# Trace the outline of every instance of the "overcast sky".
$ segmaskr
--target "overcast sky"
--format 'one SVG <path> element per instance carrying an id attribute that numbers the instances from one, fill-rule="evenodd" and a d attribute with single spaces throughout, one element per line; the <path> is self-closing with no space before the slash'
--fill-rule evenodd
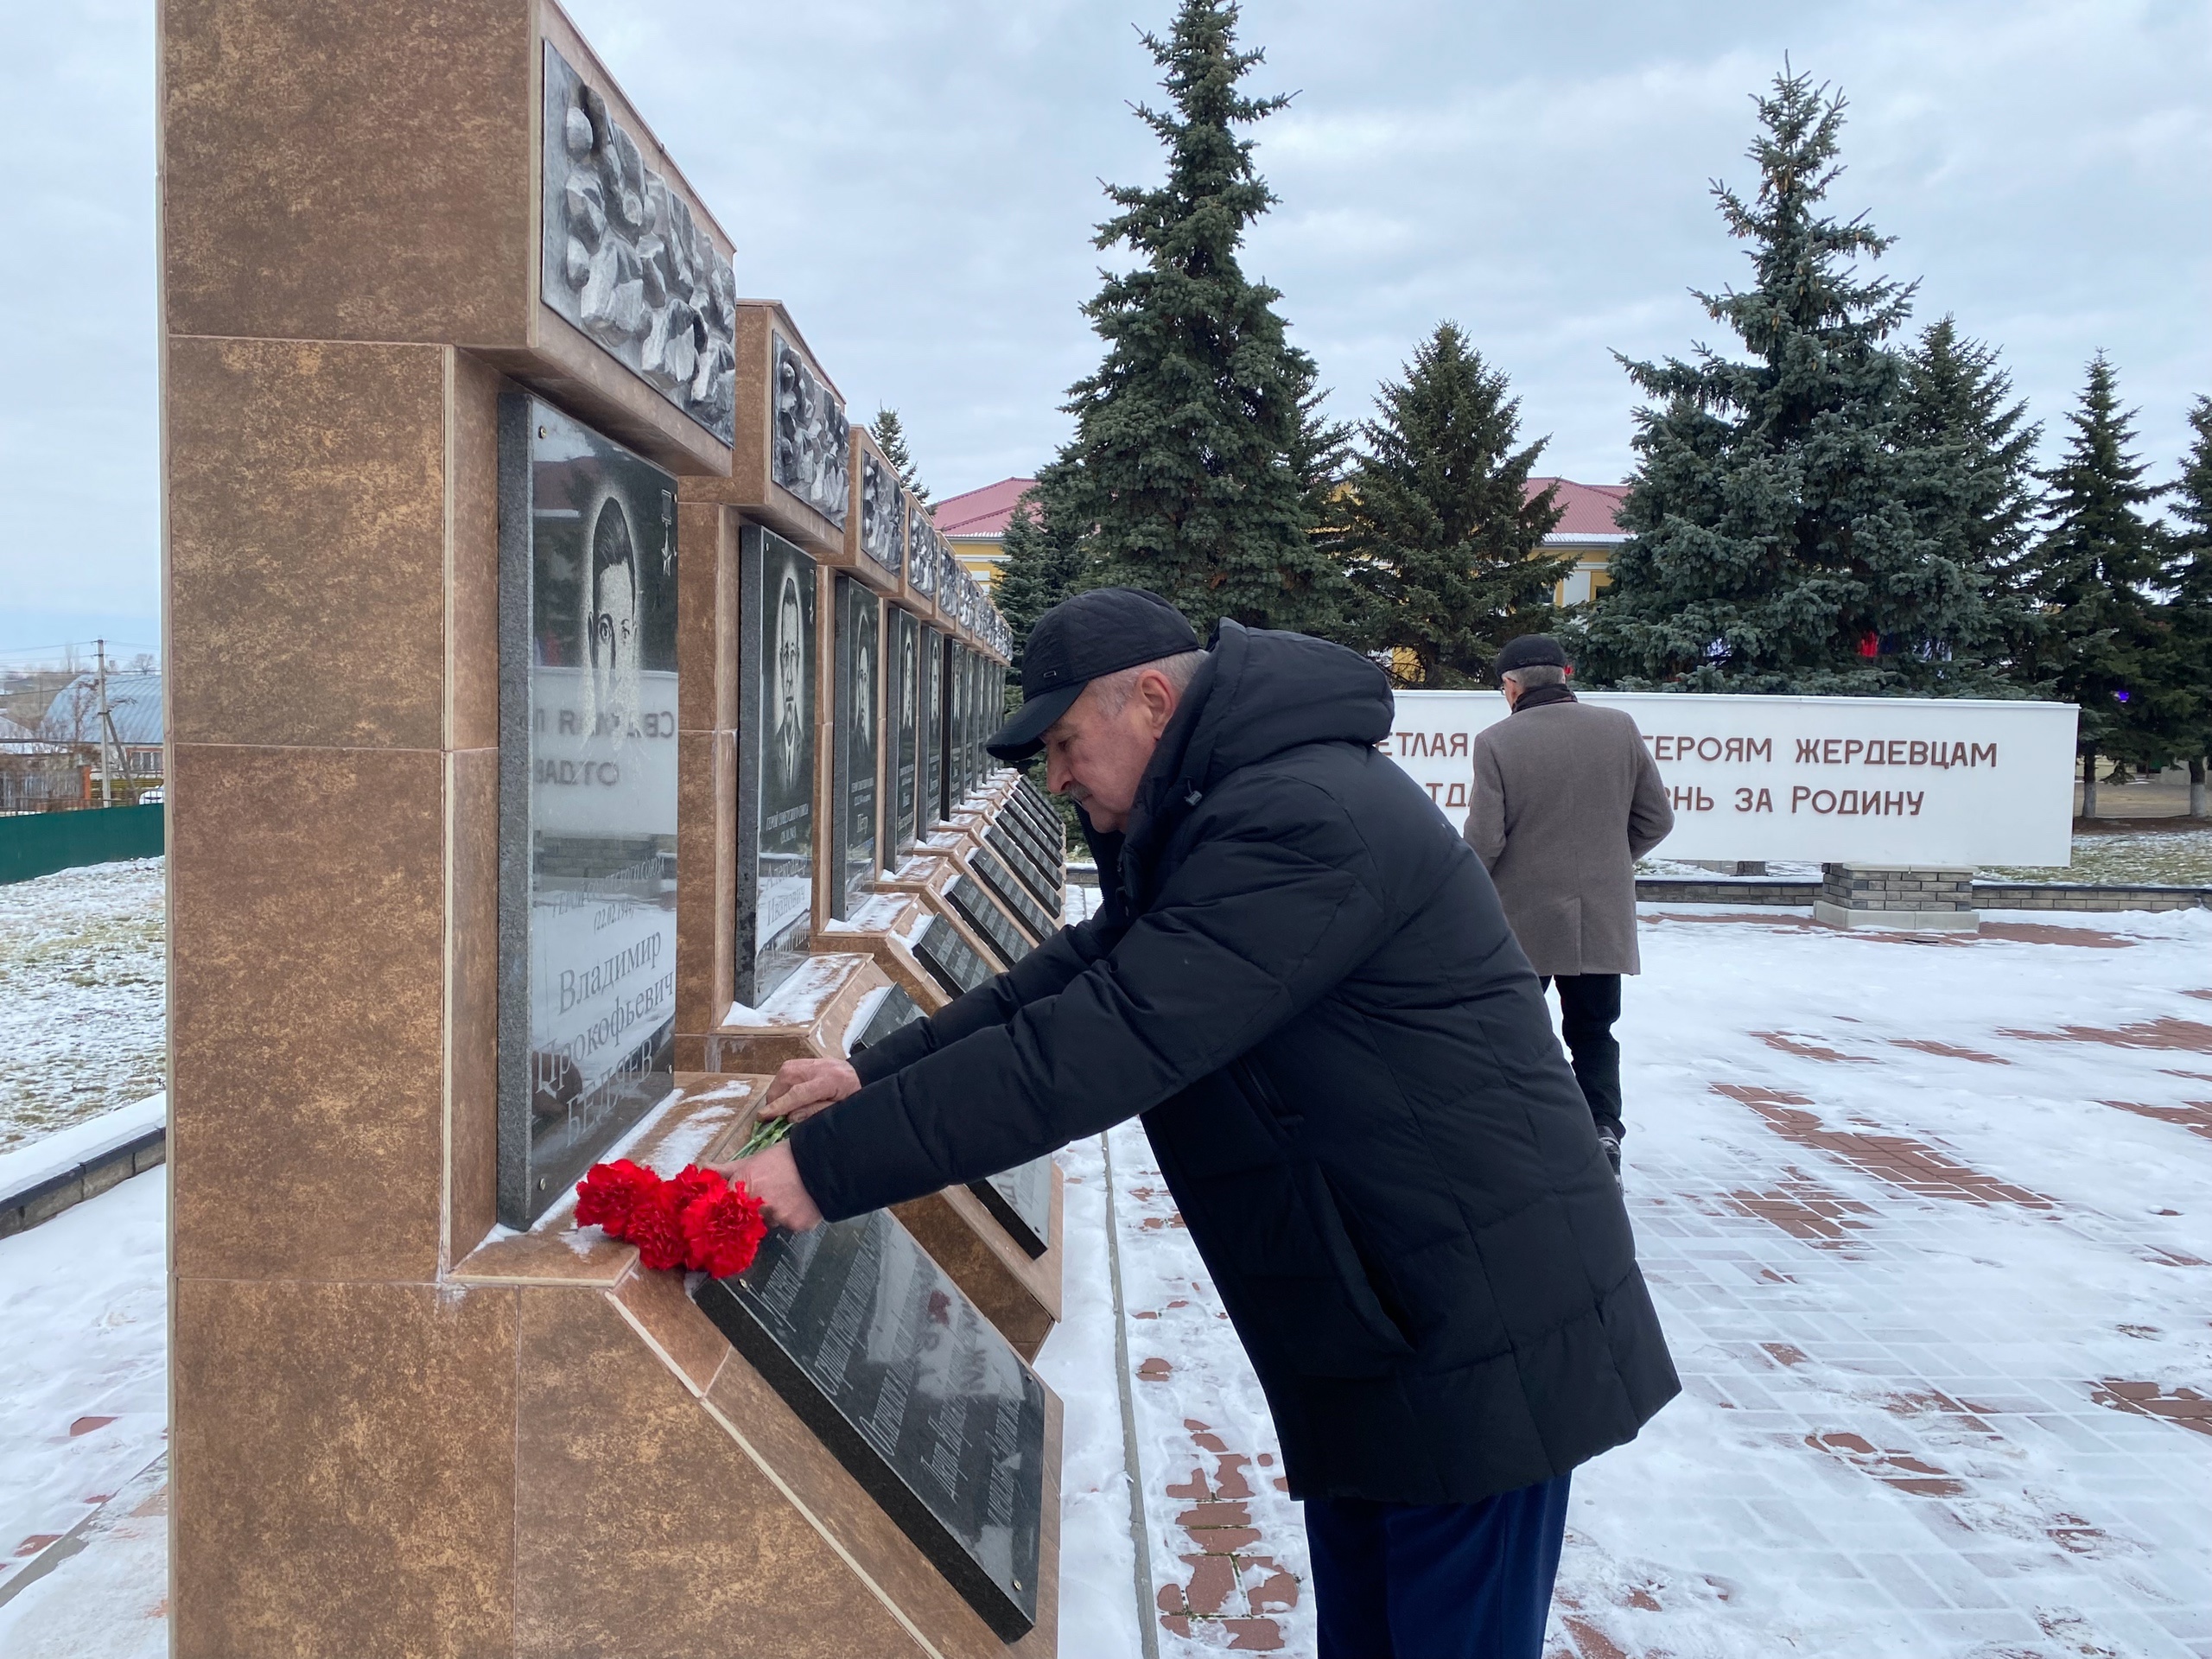
<path id="1" fill-rule="evenodd" d="M 1283 289 L 1282 309 L 1350 417 L 1439 319 L 1456 319 L 1522 396 L 1524 432 L 1551 438 L 1542 469 L 1591 482 L 1622 480 L 1630 466 L 1631 391 L 1611 353 L 1656 356 L 1721 340 L 1686 289 L 1744 279 L 1707 193 L 1711 178 L 1751 184 L 1750 97 L 1789 58 L 1851 99 L 1837 205 L 1899 238 L 1885 268 L 1922 282 L 1918 309 L 1996 343 L 2036 414 L 2056 429 L 2094 349 L 2110 351 L 2156 472 L 2171 474 L 2191 398 L 2212 391 L 2212 8 L 2204 0 L 1779 4 L 1658 0 L 1474 6 L 1439 0 L 1248 0 L 1243 34 L 1268 54 L 1252 86 L 1298 96 L 1258 129 L 1260 166 L 1282 201 L 1248 245 L 1247 269 Z M 1164 26 L 1173 0 L 575 0 L 575 17 L 735 241 L 740 292 L 785 299 L 861 419 L 885 403 L 900 410 L 925 479 L 939 497 L 1033 468 L 1065 435 L 1064 389 L 1097 360 L 1078 306 L 1097 286 L 1100 181 L 1153 181 L 1160 151 L 1127 106 L 1158 92 L 1132 25 Z M 0 652 L 92 636 L 153 641 L 158 610 L 152 6 L 144 0 L 67 0 L 0 8 L 0 68 L 18 151 L 1 209 Z"/>

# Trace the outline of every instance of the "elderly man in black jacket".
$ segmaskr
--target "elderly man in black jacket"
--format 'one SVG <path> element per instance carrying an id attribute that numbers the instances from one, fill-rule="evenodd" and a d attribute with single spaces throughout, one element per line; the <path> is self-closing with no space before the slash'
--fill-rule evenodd
<path id="1" fill-rule="evenodd" d="M 1305 1502 L 1325 1659 L 1537 1659 L 1560 1544 L 1569 1471 L 1634 1434 L 1679 1388 L 1594 1126 L 1483 865 L 1420 786 L 1375 747 L 1391 728 L 1392 698 L 1383 673 L 1355 653 L 1310 638 L 1221 623 L 1211 650 L 1155 595 L 1114 588 L 1077 595 L 1039 620 L 1026 650 L 1023 709 L 990 747 L 1007 760 L 1046 751 L 1052 787 L 1078 803 L 1101 874 L 1102 908 L 982 988 L 846 1062 L 795 1061 L 779 1076 L 771 1104 L 800 1119 L 785 1144 L 734 1168 L 788 1226 L 849 1216 L 1001 1171 L 1141 1113 L 1163 1173 L 1250 1357 L 1277 1424 L 1292 1494 Z"/>

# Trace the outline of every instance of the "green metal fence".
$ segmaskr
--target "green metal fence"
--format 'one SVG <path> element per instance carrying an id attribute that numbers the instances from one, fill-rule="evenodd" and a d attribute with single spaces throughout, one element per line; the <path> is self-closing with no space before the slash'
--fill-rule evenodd
<path id="1" fill-rule="evenodd" d="M 165 808 L 159 804 L 0 816 L 0 884 L 19 881 L 73 868 L 117 861 L 162 855 L 165 849 Z"/>

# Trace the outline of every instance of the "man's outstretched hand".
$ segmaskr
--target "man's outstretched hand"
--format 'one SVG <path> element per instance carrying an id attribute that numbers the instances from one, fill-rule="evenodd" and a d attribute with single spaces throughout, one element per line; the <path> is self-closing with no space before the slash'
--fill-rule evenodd
<path id="1" fill-rule="evenodd" d="M 742 1182 L 749 1193 L 761 1202 L 767 1220 L 797 1233 L 808 1230 L 822 1224 L 823 1216 L 804 1185 L 789 1145 L 779 1142 L 749 1158 L 710 1166 L 733 1182 Z"/>
<path id="2" fill-rule="evenodd" d="M 862 1084 L 850 1065 L 842 1059 L 808 1058 L 785 1061 L 774 1077 L 758 1116 L 765 1119 L 787 1116 L 795 1124 L 857 1091 Z"/>

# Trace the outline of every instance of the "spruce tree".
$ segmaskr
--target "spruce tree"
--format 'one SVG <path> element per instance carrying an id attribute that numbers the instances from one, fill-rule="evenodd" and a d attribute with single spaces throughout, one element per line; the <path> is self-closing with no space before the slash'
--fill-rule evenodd
<path id="1" fill-rule="evenodd" d="M 1904 357 L 1902 396 L 1894 442 L 1910 459 L 1903 470 L 1906 502 L 1923 537 L 1960 568 L 1971 588 L 1973 610 L 1962 606 L 1954 644 L 1967 647 L 1963 659 L 1930 664 L 1929 678 L 1982 682 L 2004 674 L 2028 693 L 2037 688 L 2018 681 L 2018 671 L 2034 620 L 2023 587 L 2040 498 L 2034 460 L 2043 428 L 2027 420 L 2027 404 L 2013 400 L 2010 376 L 1999 367 L 1996 348 L 1963 336 L 1948 315 L 1926 328 Z"/>
<path id="2" fill-rule="evenodd" d="M 2194 435 L 2179 480 L 2171 492 L 2178 527 L 2170 539 L 2164 582 L 2171 596 L 2167 606 L 2167 655 L 2179 754 L 2189 765 L 2190 816 L 2205 817 L 2207 757 L 2212 753 L 2212 397 L 2200 397 L 2187 416 Z"/>
<path id="3" fill-rule="evenodd" d="M 883 408 L 879 410 L 870 427 L 878 446 L 906 489 L 919 501 L 926 505 L 930 499 L 929 492 L 919 480 L 904 435 L 903 426 L 895 410 Z"/>
<path id="4" fill-rule="evenodd" d="M 1292 459 L 1301 442 L 1301 401 L 1313 386 L 1312 360 L 1288 344 L 1274 289 L 1246 277 L 1237 255 L 1245 232 L 1275 200 L 1253 164 L 1254 143 L 1238 133 L 1288 101 L 1247 95 L 1239 86 L 1263 54 L 1236 48 L 1237 6 L 1228 0 L 1183 0 L 1167 36 L 1143 36 L 1163 75 L 1170 107 L 1137 111 L 1167 150 L 1166 177 L 1157 188 L 1109 187 L 1116 213 L 1097 228 L 1097 247 L 1127 246 L 1139 259 L 1135 270 L 1109 276 L 1084 313 L 1107 347 L 1100 369 L 1070 389 L 1077 433 L 1062 454 L 1071 465 L 1071 505 L 1091 535 L 1102 580 L 1151 588 L 1177 604 L 1203 636 L 1221 615 L 1264 627 L 1325 626 L 1335 606 L 1333 568 L 1313 540 L 1300 478 Z"/>
<path id="5" fill-rule="evenodd" d="M 1022 495 L 1008 521 L 1002 543 L 1003 557 L 991 594 L 1012 635 L 1010 676 L 1018 684 L 1028 633 L 1044 613 L 1089 584 L 1090 561 L 1081 520 L 1071 511 L 1068 501 L 1069 468 L 1057 461 L 1043 468 L 1036 482 Z M 1010 687 L 1017 702 L 1019 690 Z"/>
<path id="6" fill-rule="evenodd" d="M 1700 344 L 1690 360 L 1622 363 L 1650 402 L 1636 413 L 1637 464 L 1620 518 L 1634 536 L 1611 563 L 1612 584 L 1592 609 L 1586 645 L 1592 669 L 1624 684 L 1726 691 L 1867 694 L 1994 690 L 1975 661 L 1982 620 L 1974 572 L 1923 529 L 1910 505 L 1932 460 L 1896 430 L 1904 367 L 1886 342 L 1907 321 L 1914 287 L 1859 272 L 1893 245 L 1860 217 L 1841 221 L 1822 208 L 1836 179 L 1846 100 L 1786 68 L 1756 103 L 1761 130 L 1749 151 L 1762 181 L 1751 200 L 1719 182 L 1713 189 L 1731 236 L 1748 243 L 1753 285 L 1696 297 L 1737 335 L 1751 360 L 1735 361 Z"/>
<path id="7" fill-rule="evenodd" d="M 2029 590 L 2042 615 L 2026 664 L 2031 676 L 2081 709 L 2078 741 L 2085 768 L 2084 816 L 2096 816 L 2094 757 L 2100 753 L 2125 761 L 2159 761 L 2155 671 L 2163 632 L 2152 589 L 2162 578 L 2160 531 L 2145 511 L 2161 492 L 2143 481 L 2146 468 L 2133 452 L 2133 415 L 2119 407 L 2115 373 L 2101 351 L 2091 361 L 2079 406 L 2065 417 L 2073 432 L 2063 461 L 2043 476 L 2050 492 L 2048 528 L 2034 549 Z"/>
<path id="8" fill-rule="evenodd" d="M 1573 556 L 1546 556 L 1541 543 L 1562 513 L 1550 487 L 1530 499 L 1525 488 L 1544 441 L 1517 448 L 1519 406 L 1503 372 L 1489 368 L 1455 324 L 1446 321 L 1417 349 L 1401 381 L 1383 383 L 1377 397 L 1378 417 L 1360 426 L 1365 447 L 1354 461 L 1344 495 L 1338 543 L 1358 600 L 1365 645 L 1412 664 L 1407 682 L 1437 688 L 1484 683 L 1491 659 L 1506 639 L 1549 626 L 1553 587 L 1573 568 Z"/>

